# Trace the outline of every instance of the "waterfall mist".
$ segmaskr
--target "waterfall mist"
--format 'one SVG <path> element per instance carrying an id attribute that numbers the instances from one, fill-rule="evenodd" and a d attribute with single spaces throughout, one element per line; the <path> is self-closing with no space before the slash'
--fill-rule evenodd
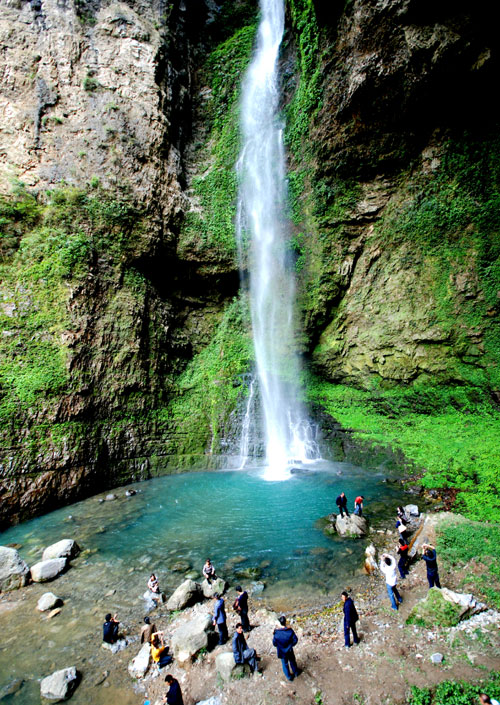
<path id="1" fill-rule="evenodd" d="M 242 148 L 237 167 L 240 182 L 237 230 L 241 269 L 245 270 L 244 259 L 248 257 L 248 283 L 257 375 L 263 413 L 266 453 L 266 478 L 285 480 L 293 463 L 304 463 L 319 457 L 315 428 L 311 424 L 299 400 L 300 364 L 295 345 L 294 312 L 295 291 L 294 274 L 287 247 L 288 223 L 286 212 L 286 182 L 283 128 L 277 116 L 279 100 L 278 81 L 278 57 L 284 29 L 284 0 L 260 0 L 261 16 L 255 53 L 243 81 L 241 107 Z"/>

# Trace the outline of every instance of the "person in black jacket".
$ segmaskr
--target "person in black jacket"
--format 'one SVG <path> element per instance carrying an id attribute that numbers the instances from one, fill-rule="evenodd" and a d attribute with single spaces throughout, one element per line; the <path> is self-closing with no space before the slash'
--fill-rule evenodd
<path id="1" fill-rule="evenodd" d="M 117 613 L 113 616 L 109 612 L 105 617 L 105 621 L 103 625 L 103 642 L 113 644 L 118 640 L 119 621 L 117 619 Z"/>
<path id="2" fill-rule="evenodd" d="M 359 644 L 360 640 L 357 634 L 356 623 L 359 620 L 356 608 L 353 601 L 349 596 L 347 592 L 343 591 L 341 595 L 344 605 L 343 604 L 344 620 L 344 627 L 345 647 L 349 649 L 351 645 L 350 640 L 350 630 L 352 631 L 354 644 Z"/>
<path id="3" fill-rule="evenodd" d="M 236 631 L 232 640 L 232 649 L 235 663 L 243 665 L 243 664 L 248 663 L 252 672 L 258 672 L 257 661 L 257 655 L 255 649 L 248 647 L 246 640 L 243 634 L 243 625 L 239 622 L 236 626 Z"/>
<path id="4" fill-rule="evenodd" d="M 279 621 L 281 628 L 274 629 L 273 640 L 273 644 L 277 649 L 277 656 L 281 659 L 283 671 L 286 678 L 291 682 L 298 674 L 298 669 L 294 653 L 293 648 L 297 643 L 298 639 L 293 629 L 286 626 L 286 617 L 280 616 Z M 292 673 L 290 673 L 289 665 L 291 667 Z"/>
<path id="5" fill-rule="evenodd" d="M 251 628 L 248 617 L 248 593 L 245 591 L 239 585 L 235 587 L 238 595 L 233 604 L 234 609 L 238 612 L 244 632 L 249 632 Z"/>
<path id="6" fill-rule="evenodd" d="M 437 563 L 437 556 L 435 548 L 431 545 L 425 543 L 421 545 L 423 550 L 422 555 L 423 560 L 426 562 L 427 576 L 429 587 L 430 589 L 434 586 L 441 588 Z"/>
<path id="7" fill-rule="evenodd" d="M 179 683 L 171 674 L 167 674 L 165 678 L 165 682 L 170 686 L 168 691 L 163 698 L 163 702 L 169 705 L 183 705 L 183 701 L 182 694 Z"/>
<path id="8" fill-rule="evenodd" d="M 336 505 L 338 506 L 340 513 L 341 517 L 344 517 L 344 511 L 349 518 L 349 513 L 347 507 L 347 500 L 346 496 L 344 492 L 341 492 L 339 496 L 336 499 Z"/>
<path id="9" fill-rule="evenodd" d="M 407 543 L 404 538 L 400 537 L 397 552 L 399 556 L 398 565 L 399 572 L 402 580 L 409 574 L 408 567 L 408 555 L 409 547 Z"/>

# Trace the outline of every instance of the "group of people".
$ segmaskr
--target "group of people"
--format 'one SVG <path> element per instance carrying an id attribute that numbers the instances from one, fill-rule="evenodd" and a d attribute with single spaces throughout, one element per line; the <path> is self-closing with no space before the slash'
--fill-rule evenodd
<path id="1" fill-rule="evenodd" d="M 344 513 L 348 518 L 350 515 L 347 506 L 347 498 L 343 490 L 336 499 L 336 504 L 339 510 L 340 516 L 344 518 Z M 360 495 L 355 498 L 354 503 L 354 514 L 358 516 L 362 516 L 364 496 Z"/>

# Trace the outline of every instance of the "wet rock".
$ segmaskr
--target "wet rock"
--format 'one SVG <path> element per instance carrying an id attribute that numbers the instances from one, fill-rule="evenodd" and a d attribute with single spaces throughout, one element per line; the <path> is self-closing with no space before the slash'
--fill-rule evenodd
<path id="1" fill-rule="evenodd" d="M 442 653 L 437 652 L 435 653 L 433 653 L 430 658 L 431 662 L 437 664 L 442 662 L 444 658 Z"/>
<path id="2" fill-rule="evenodd" d="M 232 679 L 241 677 L 245 673 L 251 674 L 250 668 L 247 664 L 243 665 L 239 664 L 235 664 L 234 657 L 232 652 L 225 652 L 217 655 L 215 662 L 216 673 L 219 675 L 224 682 L 228 682 Z"/>
<path id="3" fill-rule="evenodd" d="M 261 574 L 261 570 L 257 567 L 249 567 L 236 571 L 235 575 L 238 579 L 249 580 L 258 580 Z"/>
<path id="4" fill-rule="evenodd" d="M 117 499 L 117 498 L 116 494 L 111 493 L 107 495 L 106 494 L 105 501 L 112 501 Z"/>
<path id="5" fill-rule="evenodd" d="M 27 584 L 29 572 L 29 567 L 21 558 L 16 549 L 7 547 L 0 546 L 0 592 L 12 590 L 25 586 Z"/>
<path id="6" fill-rule="evenodd" d="M 31 577 L 34 582 L 45 582 L 54 579 L 64 571 L 67 565 L 67 558 L 54 558 L 56 559 L 44 560 L 31 567 Z"/>
<path id="7" fill-rule="evenodd" d="M 188 561 L 177 561 L 169 566 L 170 570 L 173 572 L 182 572 L 182 573 L 186 572 L 190 570 L 192 566 L 191 565 Z"/>
<path id="8" fill-rule="evenodd" d="M 114 654 L 119 652 L 125 649 L 129 644 L 128 639 L 122 638 L 113 644 L 110 644 L 106 642 L 102 642 L 101 647 L 102 648 L 110 651 Z"/>
<path id="9" fill-rule="evenodd" d="M 202 589 L 199 583 L 189 579 L 182 582 L 171 596 L 167 602 L 167 609 L 174 611 L 183 609 L 187 606 L 201 600 L 203 595 Z"/>
<path id="10" fill-rule="evenodd" d="M 404 510 L 407 516 L 412 517 L 418 517 L 420 513 L 419 510 L 418 506 L 414 504 L 407 504 L 409 505 L 405 505 Z"/>
<path id="11" fill-rule="evenodd" d="M 5 685 L 0 691 L 0 701 L 9 698 L 18 692 L 22 687 L 25 682 L 21 679 L 14 679 Z"/>
<path id="12" fill-rule="evenodd" d="M 130 663 L 128 667 L 128 672 L 132 678 L 143 678 L 145 675 L 149 667 L 151 648 L 149 643 L 145 643 L 136 656 Z"/>
<path id="13" fill-rule="evenodd" d="M 38 601 L 37 605 L 37 609 L 42 612 L 53 609 L 62 605 L 63 603 L 62 599 L 58 597 L 51 592 L 47 592 L 42 595 Z"/>
<path id="14" fill-rule="evenodd" d="M 126 497 L 131 497 L 137 494 L 136 490 L 130 489 L 126 491 L 125 494 Z"/>
<path id="15" fill-rule="evenodd" d="M 75 667 L 71 667 L 57 671 L 41 680 L 40 685 L 41 696 L 47 699 L 57 701 L 69 699 L 78 684 L 78 673 Z"/>
<path id="16" fill-rule="evenodd" d="M 222 578 L 218 577 L 210 583 L 205 579 L 201 584 L 201 588 L 203 593 L 204 598 L 211 598 L 217 593 L 221 595 L 226 591 L 228 585 L 226 581 Z"/>
<path id="17" fill-rule="evenodd" d="M 358 537 L 365 536 L 368 532 L 368 522 L 366 518 L 351 514 L 348 518 L 347 516 L 341 517 L 340 515 L 336 517 L 335 527 L 337 532 L 340 536 L 351 537 Z"/>
<path id="18" fill-rule="evenodd" d="M 48 560 L 58 558 L 63 558 L 72 559 L 80 553 L 80 549 L 77 543 L 72 539 L 62 539 L 62 540 L 49 546 L 43 551 L 42 560 Z"/>
<path id="19" fill-rule="evenodd" d="M 261 581 L 253 581 L 249 590 L 250 595 L 255 595 L 259 594 L 263 592 L 265 588 L 265 583 Z"/>
<path id="20" fill-rule="evenodd" d="M 208 635 L 212 628 L 212 615 L 206 614 L 200 614 L 178 628 L 173 632 L 171 640 L 171 647 L 174 656 L 181 665 L 192 660 L 192 658 L 200 649 L 208 647 Z"/>

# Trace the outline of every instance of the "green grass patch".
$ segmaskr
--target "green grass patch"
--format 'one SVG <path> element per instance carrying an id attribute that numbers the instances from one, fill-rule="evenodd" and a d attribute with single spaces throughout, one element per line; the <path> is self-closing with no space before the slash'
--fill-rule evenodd
<path id="1" fill-rule="evenodd" d="M 461 607 L 450 602 L 444 599 L 441 592 L 438 588 L 431 588 L 424 599 L 419 601 L 413 608 L 407 618 L 406 623 L 410 625 L 413 624 L 423 627 L 432 628 L 437 627 L 451 627 L 456 625 L 460 620 Z"/>
<path id="2" fill-rule="evenodd" d="M 346 428 L 353 430 L 354 437 L 372 445 L 388 446 L 403 453 L 415 468 L 424 470 L 422 484 L 429 488 L 451 487 L 458 490 L 457 507 L 471 518 L 498 521 L 500 517 L 500 453 L 498 443 L 500 435 L 500 413 L 491 400 L 487 389 L 459 387 L 451 388 L 413 387 L 389 389 L 359 390 L 314 379 L 308 385 L 308 398 L 322 405 L 326 411 Z"/>
<path id="3" fill-rule="evenodd" d="M 471 522 L 467 520 L 442 523 L 438 529 L 437 548 L 439 552 L 440 560 L 446 568 L 458 569 L 464 575 L 463 588 L 480 595 L 487 603 L 500 609 L 500 545 L 498 539 L 500 532 L 500 526 L 496 524 Z"/>
<path id="4" fill-rule="evenodd" d="M 482 693 L 486 693 L 492 698 L 496 699 L 500 698 L 500 673 L 496 672 L 492 672 L 489 678 L 475 683 L 468 683 L 464 681 L 458 681 L 450 680 L 442 682 L 434 688 L 419 688 L 412 685 L 408 701 L 409 705 L 471 705 L 478 702 L 478 696 Z"/>

